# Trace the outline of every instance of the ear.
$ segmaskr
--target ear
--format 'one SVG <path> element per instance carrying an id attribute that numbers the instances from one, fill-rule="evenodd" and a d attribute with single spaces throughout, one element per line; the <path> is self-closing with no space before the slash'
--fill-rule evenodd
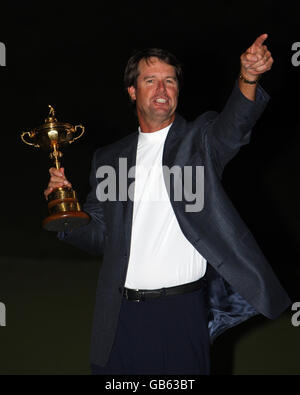
<path id="1" fill-rule="evenodd" d="M 132 101 L 135 101 L 136 99 L 136 91 L 134 86 L 129 86 L 131 87 L 127 88 L 128 93 Z"/>

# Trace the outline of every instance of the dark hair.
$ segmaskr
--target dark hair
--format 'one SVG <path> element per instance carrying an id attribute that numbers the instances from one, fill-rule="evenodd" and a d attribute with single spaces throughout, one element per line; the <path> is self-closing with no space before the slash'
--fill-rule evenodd
<path id="1" fill-rule="evenodd" d="M 143 58 L 147 62 L 151 57 L 155 57 L 168 64 L 174 66 L 179 87 L 183 86 L 182 85 L 183 79 L 182 65 L 176 58 L 174 55 L 167 51 L 159 48 L 147 48 L 147 49 L 136 51 L 130 58 L 125 69 L 124 76 L 124 84 L 126 89 L 131 86 L 137 87 L 137 79 L 139 75 L 138 67 L 139 63 Z"/>

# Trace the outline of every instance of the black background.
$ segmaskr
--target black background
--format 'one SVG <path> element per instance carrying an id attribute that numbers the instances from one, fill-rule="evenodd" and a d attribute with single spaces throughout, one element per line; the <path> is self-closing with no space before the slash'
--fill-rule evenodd
<path id="1" fill-rule="evenodd" d="M 184 64 L 184 87 L 180 94 L 179 112 L 190 121 L 206 110 L 221 110 L 231 90 L 239 70 L 239 57 L 261 33 L 269 33 L 266 43 L 274 58 L 273 68 L 261 79 L 261 84 L 271 97 L 268 107 L 254 129 L 252 140 L 227 167 L 224 174 L 224 186 L 242 217 L 248 225 L 294 303 L 299 299 L 300 272 L 298 259 L 300 234 L 299 229 L 299 92 L 300 68 L 292 65 L 292 44 L 300 39 L 298 15 L 294 2 L 260 1 L 242 5 L 240 1 L 179 2 L 57 2 L 36 2 L 26 1 L 1 5 L 0 41 L 6 45 L 6 67 L 0 67 L 1 189 L 1 231 L 0 299 L 7 307 L 7 326 L 0 329 L 0 345 L 5 351 L 0 365 L 2 373 L 82 373 L 81 365 L 68 369 L 76 359 L 88 357 L 88 343 L 81 346 L 82 355 L 70 346 L 68 353 L 58 343 L 62 335 L 71 342 L 69 335 L 79 321 L 87 321 L 82 332 L 77 331 L 76 342 L 80 343 L 89 331 L 99 262 L 85 253 L 57 241 L 55 234 L 42 230 L 41 221 L 48 213 L 42 193 L 48 182 L 49 161 L 46 153 L 23 144 L 19 134 L 42 124 L 48 113 L 48 104 L 54 105 L 58 120 L 85 124 L 87 134 L 64 151 L 63 166 L 82 202 L 89 189 L 88 180 L 91 156 L 96 148 L 115 141 L 134 130 L 138 126 L 123 85 L 123 74 L 126 63 L 134 50 L 149 47 L 161 47 L 173 52 Z M 65 318 L 51 343 L 46 323 L 41 332 L 36 326 L 41 318 L 53 317 L 53 311 Z M 29 333 L 42 336 L 30 341 L 31 349 L 42 349 L 47 344 L 45 351 L 30 358 L 24 345 L 28 339 L 19 335 L 23 324 Z M 68 319 L 64 312 L 73 291 L 81 299 L 80 310 L 74 298 L 74 315 Z M 227 335 L 228 359 L 232 356 L 233 341 Z M 56 348 L 55 356 L 49 357 L 49 342 Z M 39 363 L 42 355 L 49 361 L 44 365 Z M 226 361 L 217 373 L 225 372 Z M 24 349 L 21 360 L 18 351 L 20 347 Z M 49 299 L 44 298 L 49 288 Z M 35 304 L 38 299 L 41 303 L 40 307 Z"/>

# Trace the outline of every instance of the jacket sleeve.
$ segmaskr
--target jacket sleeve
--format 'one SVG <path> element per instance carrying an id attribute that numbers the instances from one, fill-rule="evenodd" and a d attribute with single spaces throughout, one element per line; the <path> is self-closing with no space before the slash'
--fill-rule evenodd
<path id="1" fill-rule="evenodd" d="M 87 225 L 77 228 L 69 232 L 59 232 L 58 237 L 59 239 L 84 250 L 94 255 L 102 255 L 106 232 L 106 228 L 103 211 L 102 203 L 97 199 L 96 192 L 97 187 L 96 170 L 96 156 L 98 151 L 97 150 L 93 157 L 90 176 L 90 181 L 91 189 L 83 206 L 83 210 L 90 215 L 91 220 Z"/>
<path id="2" fill-rule="evenodd" d="M 213 157 L 219 173 L 222 174 L 224 167 L 238 152 L 241 147 L 250 141 L 251 132 L 253 127 L 265 108 L 270 98 L 260 85 L 258 85 L 256 95 L 256 100 L 252 101 L 246 98 L 239 89 L 237 80 L 232 92 L 222 112 L 212 121 L 207 126 L 205 135 L 207 147 Z"/>

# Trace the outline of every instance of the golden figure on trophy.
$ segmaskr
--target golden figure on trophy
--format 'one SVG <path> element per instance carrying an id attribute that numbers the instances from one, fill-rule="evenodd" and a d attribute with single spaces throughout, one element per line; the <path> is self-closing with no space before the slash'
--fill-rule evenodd
<path id="1" fill-rule="evenodd" d="M 50 152 L 50 157 L 54 162 L 55 168 L 60 169 L 60 159 L 62 156 L 61 148 L 72 143 L 78 139 L 84 134 L 85 130 L 84 126 L 80 125 L 73 126 L 69 123 L 63 122 L 58 122 L 55 116 L 55 111 L 53 107 L 49 105 L 50 110 L 44 124 L 30 131 L 21 133 L 21 140 L 28 145 L 43 149 Z M 57 187 L 48 197 L 48 206 L 49 216 L 44 219 L 42 225 L 46 230 L 55 231 L 67 231 L 86 224 L 90 221 L 90 216 L 81 210 L 75 191 L 69 187 Z"/>

